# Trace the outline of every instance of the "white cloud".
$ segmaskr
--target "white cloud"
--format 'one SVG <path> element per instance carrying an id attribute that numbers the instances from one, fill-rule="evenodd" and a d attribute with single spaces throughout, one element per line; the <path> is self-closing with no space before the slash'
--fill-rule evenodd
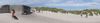
<path id="1" fill-rule="evenodd" d="M 87 2 L 81 3 L 72 1 L 68 1 L 64 3 L 58 3 L 60 4 L 56 3 L 46 4 L 46 6 L 94 6 L 95 3 L 97 5 L 99 3 L 93 2 L 89 2 L 85 3 Z"/>
<path id="2" fill-rule="evenodd" d="M 95 0 L 96 2 L 100 2 L 100 0 Z"/>
<path id="3" fill-rule="evenodd" d="M 42 3 L 46 2 L 47 3 L 55 3 L 63 1 L 64 0 L 11 0 L 10 4 L 31 4 Z"/>
<path id="4" fill-rule="evenodd" d="M 67 1 L 63 3 L 57 3 L 57 2 L 61 2 L 65 0 L 0 0 L 1 2 L 0 2 L 0 5 L 1 3 L 6 4 L 8 2 L 9 4 L 35 4 L 35 3 L 43 3 L 43 2 L 47 2 L 48 4 L 45 4 L 46 6 L 91 6 L 91 4 L 97 4 L 96 2 L 88 2 L 88 3 L 85 2 L 85 3 L 80 3 L 75 1 L 81 1 L 81 0 L 73 0 L 73 1 L 71 0 L 70 1 Z M 100 0 L 96 0 L 96 1 L 100 1 Z M 48 2 L 49 2 L 49 3 Z M 51 3 L 50 2 L 51 2 Z"/>
<path id="5" fill-rule="evenodd" d="M 33 4 L 38 3 L 42 3 L 46 1 L 49 1 L 47 0 L 11 0 L 10 3 L 11 4 L 20 4 L 18 5 L 25 4 Z"/>
<path id="6" fill-rule="evenodd" d="M 60 2 L 65 0 L 49 0 L 49 2 L 55 3 Z"/>

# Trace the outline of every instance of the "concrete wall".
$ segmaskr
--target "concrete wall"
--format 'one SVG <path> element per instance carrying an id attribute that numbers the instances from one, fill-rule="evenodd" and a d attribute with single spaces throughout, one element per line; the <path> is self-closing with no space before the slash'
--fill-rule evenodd
<path id="1" fill-rule="evenodd" d="M 21 12 L 22 10 L 22 5 L 6 5 L 8 6 L 2 5 L 0 9 L 0 13 L 10 13 L 13 8 L 16 12 Z"/>
<path id="2" fill-rule="evenodd" d="M 3 5 L 2 7 L 1 5 L 0 12 L 1 13 L 10 13 L 10 9 L 9 5 Z"/>
<path id="3" fill-rule="evenodd" d="M 16 13 L 17 12 L 22 12 L 23 8 L 23 5 L 10 5 L 7 7 L 2 7 L 1 5 L 0 12 L 1 13 L 10 13 L 12 9 L 14 9 Z M 3 6 L 4 6 L 4 5 L 3 4 Z"/>
<path id="4" fill-rule="evenodd" d="M 22 5 L 10 5 L 10 8 L 15 10 L 16 11 L 20 11 L 18 12 L 22 11 L 22 7 L 23 9 Z"/>

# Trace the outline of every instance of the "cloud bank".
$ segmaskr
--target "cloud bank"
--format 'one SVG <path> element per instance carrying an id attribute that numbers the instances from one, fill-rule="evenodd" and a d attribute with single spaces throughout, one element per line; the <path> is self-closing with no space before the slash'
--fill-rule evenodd
<path id="1" fill-rule="evenodd" d="M 55 7 L 60 7 L 66 9 L 70 9 L 68 8 L 72 9 L 75 8 L 79 9 L 88 8 L 93 8 L 91 7 L 99 8 L 100 4 L 100 0 L 0 0 L 0 5 L 6 4 L 17 5 L 25 5 L 38 6 L 42 6 Z"/>

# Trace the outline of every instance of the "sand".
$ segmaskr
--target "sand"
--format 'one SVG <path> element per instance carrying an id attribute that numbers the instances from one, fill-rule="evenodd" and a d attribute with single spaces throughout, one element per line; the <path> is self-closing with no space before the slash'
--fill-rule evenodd
<path id="1" fill-rule="evenodd" d="M 82 17 L 78 15 L 72 14 L 68 13 L 70 14 L 59 13 L 55 13 L 48 11 L 43 11 L 39 13 L 36 12 L 30 15 L 21 15 L 21 12 L 17 12 L 16 15 L 19 19 L 20 20 L 15 20 L 11 17 L 11 13 L 4 13 L 0 14 L 0 23 L 100 23 L 100 16 L 89 16 L 88 18 Z"/>

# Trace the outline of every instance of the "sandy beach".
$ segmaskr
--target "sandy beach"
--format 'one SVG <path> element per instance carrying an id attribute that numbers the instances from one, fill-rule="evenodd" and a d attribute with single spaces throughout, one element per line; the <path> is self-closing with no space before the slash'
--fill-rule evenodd
<path id="1" fill-rule="evenodd" d="M 99 21 L 100 17 L 100 16 L 89 16 L 88 18 L 82 17 L 78 15 L 71 14 L 69 13 L 70 14 L 59 13 L 55 13 L 47 11 L 43 11 L 39 13 L 36 12 L 30 15 L 21 15 L 20 12 L 17 12 L 16 15 L 19 19 L 20 20 L 15 20 L 12 18 L 10 13 L 4 13 L 0 14 L 0 23 L 100 23 L 100 19 Z"/>

